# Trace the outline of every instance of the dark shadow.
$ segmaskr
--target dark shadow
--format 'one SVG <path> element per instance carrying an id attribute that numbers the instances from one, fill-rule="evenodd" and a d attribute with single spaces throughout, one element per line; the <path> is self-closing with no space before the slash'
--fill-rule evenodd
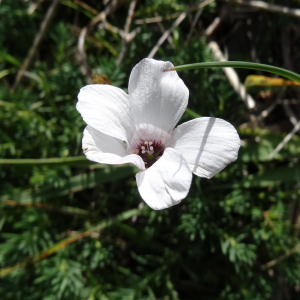
<path id="1" fill-rule="evenodd" d="M 198 164 L 200 160 L 202 154 L 210 132 L 216 120 L 216 118 L 209 118 L 209 120 L 206 127 L 203 137 L 204 138 L 200 141 L 201 143 L 198 154 L 197 155 L 195 162 L 195 165 L 193 169 L 193 172 L 195 172 Z"/>

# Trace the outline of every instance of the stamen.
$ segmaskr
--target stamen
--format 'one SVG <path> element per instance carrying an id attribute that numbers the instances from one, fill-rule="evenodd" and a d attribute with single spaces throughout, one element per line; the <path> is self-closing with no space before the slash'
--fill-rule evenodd
<path id="1" fill-rule="evenodd" d="M 147 169 L 151 167 L 161 156 L 163 153 L 165 148 L 161 141 L 140 139 L 140 143 L 135 146 L 137 148 L 133 148 L 133 154 L 137 154 L 141 157 L 145 164 L 146 168 Z"/>

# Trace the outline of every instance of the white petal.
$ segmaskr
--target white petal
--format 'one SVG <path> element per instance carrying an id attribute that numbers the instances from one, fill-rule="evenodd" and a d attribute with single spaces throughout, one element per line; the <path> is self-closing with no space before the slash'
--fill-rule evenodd
<path id="1" fill-rule="evenodd" d="M 171 146 L 181 153 L 190 166 L 192 172 L 201 177 L 210 178 L 222 170 L 227 165 L 237 159 L 238 151 L 240 147 L 240 139 L 236 130 L 231 124 L 221 119 L 215 118 L 204 117 L 192 120 L 181 125 L 176 128 L 173 133 L 172 142 Z"/>
<path id="2" fill-rule="evenodd" d="M 151 124 L 169 133 L 175 126 L 184 112 L 188 102 L 189 91 L 183 82 L 179 77 L 176 71 L 163 72 L 164 69 L 173 67 L 173 65 L 169 62 L 158 61 L 153 59 L 144 59 L 134 67 L 131 73 L 129 81 L 129 93 L 130 103 L 134 120 L 138 128 L 140 128 L 139 124 Z"/>
<path id="3" fill-rule="evenodd" d="M 122 89 L 108 85 L 101 85 L 96 84 L 92 85 L 88 85 L 82 88 L 78 96 L 78 102 L 76 107 L 82 116 L 84 121 L 89 125 L 98 130 L 106 134 L 122 140 L 129 141 L 133 134 L 134 126 L 129 104 L 129 97 Z"/>
<path id="4" fill-rule="evenodd" d="M 181 154 L 172 148 L 166 148 L 162 157 L 153 165 L 145 171 L 142 171 L 136 174 L 137 185 L 142 198 L 152 209 L 159 210 L 164 209 L 179 203 L 184 198 L 187 196 L 191 184 L 192 174 L 187 163 Z"/>
<path id="5" fill-rule="evenodd" d="M 91 127 L 87 126 L 84 131 L 82 142 L 82 148 L 88 160 L 94 161 L 98 163 L 111 164 L 117 164 L 132 163 L 136 166 L 141 170 L 145 170 L 145 165 L 141 157 L 135 154 L 128 154 L 124 143 L 120 140 L 102 133 Z"/>

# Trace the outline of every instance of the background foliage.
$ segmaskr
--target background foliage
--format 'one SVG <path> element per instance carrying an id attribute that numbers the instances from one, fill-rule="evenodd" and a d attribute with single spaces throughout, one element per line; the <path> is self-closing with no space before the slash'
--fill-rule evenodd
<path id="1" fill-rule="evenodd" d="M 118 166 L 94 165 L 81 155 L 81 137 L 85 125 L 75 108 L 78 91 L 94 75 L 97 82 L 109 82 L 126 90 L 130 72 L 134 65 L 149 54 L 161 36 L 161 25 L 168 29 L 176 19 L 169 19 L 153 23 L 137 24 L 138 20 L 158 16 L 167 16 L 185 11 L 187 5 L 194 5 L 193 1 L 153 0 L 137 1 L 130 30 L 138 29 L 134 38 L 126 44 L 116 29 L 107 27 L 102 21 L 89 29 L 84 46 L 91 75 L 86 73 L 77 46 L 79 33 L 95 15 L 111 5 L 108 1 L 85 0 L 85 2 L 62 0 L 30 67 L 26 71 L 20 83 L 13 89 L 17 72 L 22 65 L 52 1 L 1 0 L 0 5 L 0 217 L 0 298 L 5 300 L 126 299 L 164 300 L 189 299 L 264 300 L 300 299 L 299 213 L 300 179 L 299 155 L 300 139 L 296 134 L 272 160 L 269 155 L 293 127 L 290 114 L 285 113 L 286 104 L 296 119 L 300 116 L 300 95 L 298 86 L 257 86 L 248 88 L 256 103 L 256 110 L 249 111 L 232 88 L 222 70 L 205 70 L 183 71 L 180 75 L 190 90 L 189 110 L 182 117 L 181 123 L 198 115 L 220 117 L 234 124 L 238 130 L 242 140 L 242 147 L 237 161 L 210 180 L 194 177 L 189 196 L 180 204 L 164 211 L 154 211 L 144 205 L 138 193 L 134 177 L 135 169 L 130 165 Z M 213 60 L 207 44 L 211 40 L 215 40 L 230 59 L 265 63 L 287 68 L 300 73 L 300 33 L 299 20 L 290 16 L 222 2 L 212 2 L 204 8 L 189 38 L 189 34 L 197 10 L 191 11 L 155 54 L 155 59 L 170 60 L 174 65 Z M 120 29 L 124 28 L 130 3 L 126 1 L 113 1 L 119 5 L 107 17 L 107 22 Z M 211 35 L 205 36 L 205 30 L 218 16 L 222 20 Z M 298 8 L 300 2 L 277 0 L 270 3 Z M 268 75 L 245 70 L 237 70 L 242 81 L 249 75 Z M 274 107 L 266 117 L 261 117 L 261 112 L 270 106 Z M 125 43 L 128 51 L 120 62 L 120 55 Z"/>

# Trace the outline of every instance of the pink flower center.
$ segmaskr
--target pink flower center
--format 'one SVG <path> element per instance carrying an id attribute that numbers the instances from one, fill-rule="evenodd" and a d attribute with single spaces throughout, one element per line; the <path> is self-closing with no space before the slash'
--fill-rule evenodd
<path id="1" fill-rule="evenodd" d="M 145 164 L 145 167 L 148 168 L 152 166 L 163 154 L 165 149 L 163 144 L 159 141 L 151 140 L 143 140 L 141 139 L 139 144 L 134 149 L 133 153 L 139 155 L 143 160 Z"/>

